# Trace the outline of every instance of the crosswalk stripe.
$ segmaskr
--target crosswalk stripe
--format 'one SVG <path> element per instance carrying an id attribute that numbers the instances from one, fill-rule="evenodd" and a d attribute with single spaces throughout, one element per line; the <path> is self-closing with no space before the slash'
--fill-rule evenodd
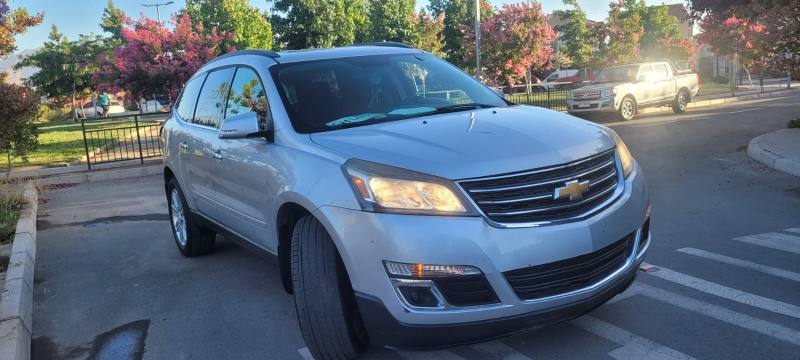
<path id="1" fill-rule="evenodd" d="M 695 359 L 676 350 L 675 350 L 634 334 L 628 331 L 588 315 L 572 320 L 571 323 L 581 328 L 623 346 L 607 354 L 617 360 L 650 359 Z"/>
<path id="2" fill-rule="evenodd" d="M 490 342 L 480 343 L 472 345 L 469 347 L 487 356 L 485 358 L 503 360 L 533 360 L 501 342 L 497 341 L 492 341 Z"/>
<path id="3" fill-rule="evenodd" d="M 303 359 L 306 360 L 315 360 L 314 358 L 307 347 L 306 347 L 299 349 L 298 352 Z"/>
<path id="4" fill-rule="evenodd" d="M 661 267 L 660 266 L 658 271 L 651 272 L 647 274 L 710 294 L 747 305 L 784 315 L 800 319 L 800 307 L 768 298 L 760 296 L 718 284 L 695 277 L 677 272 Z"/>
<path id="5" fill-rule="evenodd" d="M 800 234 L 800 228 L 788 228 L 790 229 L 786 229 L 783 231 L 789 232 L 796 233 Z"/>
<path id="6" fill-rule="evenodd" d="M 800 273 L 797 273 L 768 266 L 748 261 L 722 255 L 694 248 L 689 247 L 678 249 L 677 251 L 688 254 L 744 268 L 760 272 L 766 274 L 798 282 L 800 282 Z"/>
<path id="7" fill-rule="evenodd" d="M 643 295 L 662 302 L 722 321 L 729 324 L 760 333 L 764 335 L 800 346 L 800 331 L 766 321 L 730 310 L 720 306 L 714 305 L 685 296 L 644 284 L 640 283 L 633 284 L 632 290 L 640 292 Z"/>
<path id="8" fill-rule="evenodd" d="M 800 254 L 800 237 L 778 233 L 770 232 L 772 233 L 767 233 L 735 238 L 734 240 L 784 251 Z"/>
<path id="9" fill-rule="evenodd" d="M 464 358 L 446 350 L 430 351 L 418 351 L 420 352 L 398 350 L 396 352 L 405 359 L 410 360 L 465 360 Z"/>

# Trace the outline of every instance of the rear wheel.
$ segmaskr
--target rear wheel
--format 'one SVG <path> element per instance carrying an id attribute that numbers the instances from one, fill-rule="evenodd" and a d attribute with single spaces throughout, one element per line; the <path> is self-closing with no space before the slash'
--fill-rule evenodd
<path id="1" fill-rule="evenodd" d="M 688 95 L 685 91 L 681 91 L 677 94 L 672 106 L 672 110 L 673 108 L 674 113 L 684 113 L 687 108 L 689 99 Z"/>
<path id="2" fill-rule="evenodd" d="M 292 280 L 295 300 L 296 311 L 302 335 L 309 350 L 315 359 L 352 359 L 358 357 L 368 344 L 367 335 L 345 267 L 332 239 L 323 226 L 317 219 L 309 215 L 299 220 L 294 229 L 292 238 L 291 257 Z"/>
<path id="3" fill-rule="evenodd" d="M 213 250 L 216 233 L 207 229 L 201 228 L 192 216 L 177 180 L 173 177 L 168 184 L 168 189 L 169 215 L 175 241 L 179 250 L 184 256 L 193 257 L 205 254 Z"/>
<path id="4" fill-rule="evenodd" d="M 636 114 L 637 108 L 635 101 L 629 96 L 622 99 L 618 113 L 619 118 L 624 121 L 631 120 L 634 116 Z"/>

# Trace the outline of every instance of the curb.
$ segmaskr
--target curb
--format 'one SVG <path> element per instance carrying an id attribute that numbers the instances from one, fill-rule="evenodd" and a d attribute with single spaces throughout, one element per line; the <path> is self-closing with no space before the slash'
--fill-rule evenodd
<path id="1" fill-rule="evenodd" d="M 693 108 L 718 104 L 759 99 L 768 98 L 783 95 L 800 92 L 800 88 L 794 88 L 792 89 L 773 91 L 756 94 L 746 95 L 736 97 L 732 97 L 704 100 L 694 101 L 687 104 L 687 108 Z M 638 114 L 644 114 L 668 111 L 672 111 L 672 107 L 657 107 L 653 108 L 646 108 L 639 110 Z"/>
<path id="2" fill-rule="evenodd" d="M 28 201 L 21 210 L 12 247 L 12 251 L 6 275 L 6 280 L 0 303 L 0 359 L 26 360 L 30 358 L 32 326 L 33 299 L 33 285 L 35 265 L 36 241 L 36 222 L 38 207 L 38 192 L 31 181 L 25 183 L 24 198 Z"/>
<path id="3" fill-rule="evenodd" d="M 101 170 L 91 171 L 60 176 L 55 176 L 46 178 L 38 179 L 38 183 L 42 185 L 49 185 L 69 183 L 81 183 L 99 181 L 115 180 L 129 178 L 149 176 L 163 173 L 163 164 L 159 163 L 155 165 L 138 166 L 131 168 L 112 170 Z"/>
<path id="4" fill-rule="evenodd" d="M 774 133 L 769 133 L 757 137 L 751 140 L 747 149 L 747 154 L 753 159 L 760 163 L 776 170 L 800 177 L 800 162 L 780 156 L 765 149 L 760 144 L 760 140 L 764 137 Z M 778 131 L 786 131 L 786 129 Z"/>

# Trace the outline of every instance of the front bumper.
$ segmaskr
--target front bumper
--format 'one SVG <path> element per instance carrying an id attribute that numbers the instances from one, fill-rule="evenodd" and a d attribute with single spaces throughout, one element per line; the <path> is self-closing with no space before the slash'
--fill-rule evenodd
<path id="1" fill-rule="evenodd" d="M 643 174 L 637 165 L 614 202 L 583 220 L 554 225 L 519 228 L 495 228 L 481 217 L 454 217 L 405 215 L 373 213 L 328 206 L 321 207 L 313 214 L 326 226 L 338 248 L 348 273 L 372 341 L 380 345 L 409 348 L 424 348 L 446 346 L 504 336 L 580 316 L 605 302 L 626 288 L 633 279 L 650 243 L 649 230 L 641 231 L 647 217 L 649 198 Z M 383 265 L 383 260 L 414 264 L 467 265 L 480 269 L 499 301 L 488 305 L 442 308 L 429 310 L 410 307 L 401 300 Z M 612 274 L 578 290 L 530 300 L 521 299 L 504 274 L 509 271 L 551 263 L 594 253 L 632 234 L 637 234 L 636 246 L 623 265 Z"/>
<path id="2" fill-rule="evenodd" d="M 607 98 L 589 100 L 567 100 L 567 111 L 570 113 L 581 113 L 614 112 L 618 111 L 619 105 L 615 97 L 609 97 Z M 581 105 L 585 105 L 588 104 L 588 106 L 578 106 Z"/>

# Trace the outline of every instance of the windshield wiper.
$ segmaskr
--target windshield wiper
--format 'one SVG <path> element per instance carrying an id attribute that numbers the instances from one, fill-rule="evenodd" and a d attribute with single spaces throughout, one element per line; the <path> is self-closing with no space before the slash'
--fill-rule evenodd
<path id="1" fill-rule="evenodd" d="M 455 104 L 436 108 L 432 111 L 423 112 L 411 115 L 408 117 L 416 117 L 456 112 L 468 110 L 474 110 L 480 108 L 492 108 L 497 107 L 497 105 L 493 105 L 477 103 L 470 103 L 468 104 Z"/>

